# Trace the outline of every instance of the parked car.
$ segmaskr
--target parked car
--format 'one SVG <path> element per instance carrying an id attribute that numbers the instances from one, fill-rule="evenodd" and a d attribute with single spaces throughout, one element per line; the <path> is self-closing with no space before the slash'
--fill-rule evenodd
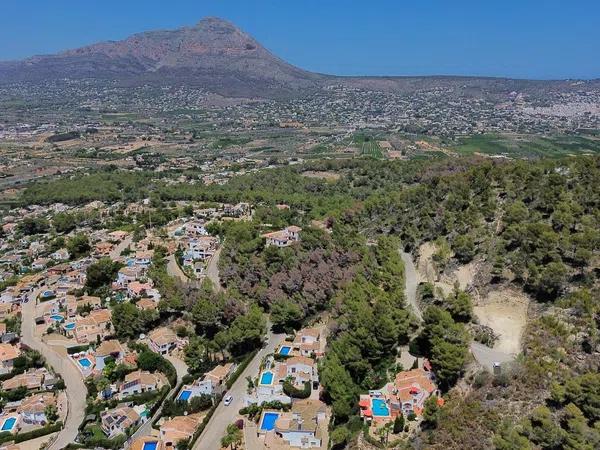
<path id="1" fill-rule="evenodd" d="M 233 397 L 232 395 L 228 395 L 226 396 L 225 396 L 223 401 L 225 406 L 229 406 L 232 402 L 233 401 Z"/>

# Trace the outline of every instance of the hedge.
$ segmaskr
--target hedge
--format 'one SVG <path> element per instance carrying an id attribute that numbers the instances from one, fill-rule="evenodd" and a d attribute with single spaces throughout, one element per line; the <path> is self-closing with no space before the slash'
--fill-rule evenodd
<path id="1" fill-rule="evenodd" d="M 70 355 L 76 353 L 83 352 L 81 351 L 86 351 L 90 348 L 89 344 L 84 344 L 86 345 L 81 345 L 69 347 L 67 347 L 67 353 Z"/>
<path id="2" fill-rule="evenodd" d="M 295 388 L 290 382 L 286 380 L 283 384 L 283 392 L 288 396 L 292 398 L 301 399 L 305 399 L 311 396 L 311 383 L 306 381 L 302 390 Z"/>
<path id="3" fill-rule="evenodd" d="M 244 359 L 238 366 L 235 371 L 227 381 L 226 384 L 227 389 L 230 389 L 235 382 L 241 375 L 247 367 L 258 352 L 258 350 L 254 350 L 244 358 Z"/>
<path id="4" fill-rule="evenodd" d="M 61 430 L 63 425 L 61 421 L 59 421 L 54 424 L 45 426 L 45 427 L 26 432 L 20 433 L 14 435 L 10 433 L 0 433 L 0 443 L 10 442 L 14 440 L 15 443 L 23 442 L 29 440 L 44 436 Z"/>

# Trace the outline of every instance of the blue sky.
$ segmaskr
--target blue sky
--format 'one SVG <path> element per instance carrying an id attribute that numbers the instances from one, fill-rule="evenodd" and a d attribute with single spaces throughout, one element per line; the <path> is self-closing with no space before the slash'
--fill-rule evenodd
<path id="1" fill-rule="evenodd" d="M 51 53 L 100 41 L 122 39 L 135 32 L 192 25 L 204 16 L 219 16 L 235 23 L 280 57 L 305 69 L 326 73 L 346 75 L 411 75 L 454 74 L 535 78 L 600 78 L 600 0 L 438 0 L 319 0 L 0 0 L 0 60 L 17 59 L 37 54 Z"/>

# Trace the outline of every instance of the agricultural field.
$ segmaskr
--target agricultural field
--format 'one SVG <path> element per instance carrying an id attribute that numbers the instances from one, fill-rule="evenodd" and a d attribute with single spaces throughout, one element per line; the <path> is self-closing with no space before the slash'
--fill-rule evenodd
<path id="1" fill-rule="evenodd" d="M 362 143 L 361 148 L 361 156 L 371 157 L 376 159 L 380 159 L 384 158 L 383 152 L 379 145 L 376 141 L 369 140 Z"/>
<path id="2" fill-rule="evenodd" d="M 457 153 L 467 155 L 477 153 L 492 155 L 502 155 L 512 157 L 538 158 L 545 157 L 555 158 L 572 155 L 600 153 L 600 139 L 594 137 L 561 135 L 549 136 L 542 136 L 498 134 L 484 134 L 482 135 L 474 135 L 459 139 L 458 144 L 449 148 Z"/>

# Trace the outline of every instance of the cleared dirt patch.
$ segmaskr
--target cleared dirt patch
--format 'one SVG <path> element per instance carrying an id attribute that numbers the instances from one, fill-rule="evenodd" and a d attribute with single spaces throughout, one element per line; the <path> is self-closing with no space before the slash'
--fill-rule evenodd
<path id="1" fill-rule="evenodd" d="M 321 171 L 307 171 L 302 173 L 303 176 L 311 178 L 324 179 L 328 181 L 336 181 L 340 178 L 340 174 L 339 174 L 335 172 Z"/>
<path id="2" fill-rule="evenodd" d="M 432 256 L 436 253 L 437 249 L 435 244 L 431 242 L 426 242 L 419 247 L 418 257 L 417 264 L 417 269 L 419 277 L 419 282 L 434 282 L 437 277 L 436 271 L 433 265 L 432 260 Z"/>
<path id="3" fill-rule="evenodd" d="M 527 321 L 527 314 L 529 302 L 529 298 L 524 294 L 514 289 L 508 288 L 490 292 L 478 305 L 474 307 L 474 312 L 481 324 L 491 327 L 499 337 L 494 347 L 494 349 L 510 354 L 518 354 L 521 350 L 521 340 Z"/>

